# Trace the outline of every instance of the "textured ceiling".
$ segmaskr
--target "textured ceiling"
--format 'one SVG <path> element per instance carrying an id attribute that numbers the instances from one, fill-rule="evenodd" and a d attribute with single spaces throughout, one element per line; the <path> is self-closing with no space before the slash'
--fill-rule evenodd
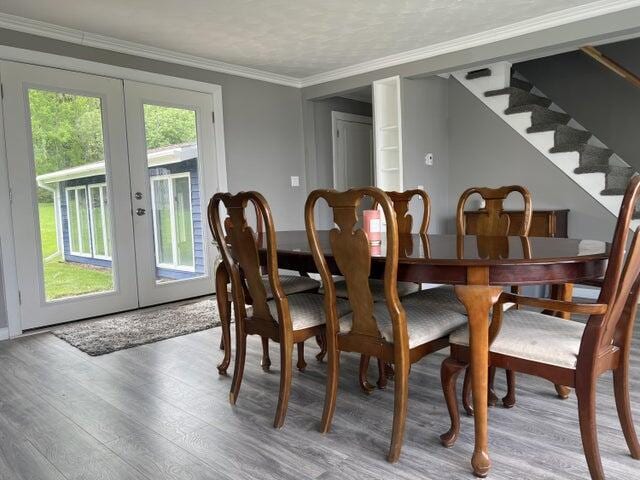
<path id="1" fill-rule="evenodd" d="M 93 33 L 290 76 L 303 77 L 481 32 L 579 5 L 593 3 L 586 0 L 277 0 L 1 0 L 0 12 L 21 16 Z"/>

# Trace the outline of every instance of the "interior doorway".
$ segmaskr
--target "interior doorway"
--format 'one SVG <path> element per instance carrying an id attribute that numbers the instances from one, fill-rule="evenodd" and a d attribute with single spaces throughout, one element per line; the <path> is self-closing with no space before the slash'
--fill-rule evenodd
<path id="1" fill-rule="evenodd" d="M 340 112 L 332 111 L 333 176 L 333 187 L 338 190 L 345 190 L 351 188 L 373 185 L 373 134 L 372 117 Z"/>

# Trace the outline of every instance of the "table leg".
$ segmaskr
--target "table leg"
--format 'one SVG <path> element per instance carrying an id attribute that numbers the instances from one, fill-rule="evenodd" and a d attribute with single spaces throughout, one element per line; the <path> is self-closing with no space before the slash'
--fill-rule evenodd
<path id="1" fill-rule="evenodd" d="M 491 465 L 488 452 L 488 383 L 489 313 L 492 307 L 497 301 L 502 292 L 502 288 L 493 286 L 472 284 L 473 285 L 455 285 L 456 294 L 468 312 L 471 376 L 474 414 L 475 442 L 474 452 L 471 462 L 475 476 L 484 477 L 488 474 Z M 468 280 L 480 280 L 484 275 L 488 284 L 487 272 L 468 272 Z"/>
<path id="2" fill-rule="evenodd" d="M 551 297 L 554 299 L 566 301 L 571 301 L 573 297 L 573 284 L 554 284 L 551 288 Z M 571 389 L 568 387 L 560 385 L 555 385 L 555 389 L 559 398 L 566 399 L 570 396 Z M 555 315 L 562 319 L 570 320 L 571 316 L 570 312 L 559 312 Z"/>
<path id="3" fill-rule="evenodd" d="M 231 341 L 230 332 L 231 310 L 231 303 L 228 297 L 227 286 L 229 282 L 229 278 L 228 273 L 222 261 L 216 269 L 215 275 L 216 291 L 216 297 L 218 309 L 220 317 L 222 334 L 222 345 L 224 352 L 224 356 L 222 361 L 217 367 L 219 374 L 226 375 L 228 367 L 230 363 L 231 355 Z"/>

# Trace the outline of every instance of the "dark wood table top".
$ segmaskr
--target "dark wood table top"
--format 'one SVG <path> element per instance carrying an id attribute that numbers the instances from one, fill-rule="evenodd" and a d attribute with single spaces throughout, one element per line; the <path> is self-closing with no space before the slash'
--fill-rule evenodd
<path id="1" fill-rule="evenodd" d="M 491 283 L 503 285 L 546 283 L 570 283 L 585 279 L 597 278 L 603 276 L 609 251 L 608 243 L 599 241 L 542 237 L 517 237 L 461 236 L 440 234 L 420 235 L 400 235 L 399 280 L 441 283 L 466 283 L 466 267 L 486 266 L 491 268 Z M 277 236 L 278 259 L 280 268 L 312 272 L 316 272 L 305 231 L 278 231 Z M 372 276 L 381 275 L 384 269 L 385 241 L 379 246 L 372 246 Z M 333 265 L 328 231 L 321 231 L 319 235 L 320 242 L 332 270 L 339 275 L 339 270 Z M 261 254 L 264 254 L 263 237 L 259 241 Z"/>

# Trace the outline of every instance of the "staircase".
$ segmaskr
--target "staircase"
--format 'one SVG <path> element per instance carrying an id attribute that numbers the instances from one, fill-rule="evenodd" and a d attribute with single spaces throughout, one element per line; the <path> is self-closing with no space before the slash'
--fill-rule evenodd
<path id="1" fill-rule="evenodd" d="M 532 145 L 615 216 L 619 213 L 623 195 L 629 180 L 637 172 L 589 132 L 518 73 L 513 71 L 510 62 L 500 62 L 478 69 L 456 72 L 453 76 Z M 636 210 L 634 217 L 633 228 L 640 224 L 640 210 Z"/>

